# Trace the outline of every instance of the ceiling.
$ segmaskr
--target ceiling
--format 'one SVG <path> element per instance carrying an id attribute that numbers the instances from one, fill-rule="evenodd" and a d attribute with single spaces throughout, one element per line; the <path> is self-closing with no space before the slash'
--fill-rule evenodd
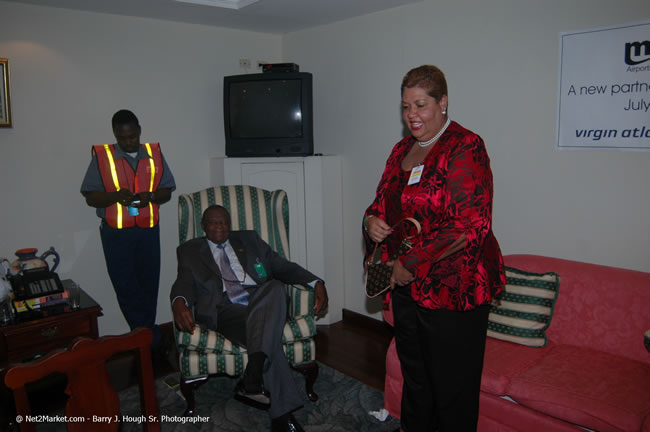
<path id="1" fill-rule="evenodd" d="M 12 2 L 119 15 L 148 18 L 238 29 L 267 33 L 282 34 L 317 26 L 400 6 L 420 2 L 424 0 L 188 0 L 182 1 L 172 0 L 8 0 Z"/>

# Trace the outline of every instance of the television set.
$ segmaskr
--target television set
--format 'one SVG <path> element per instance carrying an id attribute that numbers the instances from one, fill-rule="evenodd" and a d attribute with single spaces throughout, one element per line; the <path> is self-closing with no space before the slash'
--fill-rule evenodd
<path id="1" fill-rule="evenodd" d="M 225 76 L 223 90 L 225 145 L 226 156 L 233 157 L 307 156 L 313 154 L 312 82 L 312 74 L 305 72 L 268 72 L 252 74 Z"/>

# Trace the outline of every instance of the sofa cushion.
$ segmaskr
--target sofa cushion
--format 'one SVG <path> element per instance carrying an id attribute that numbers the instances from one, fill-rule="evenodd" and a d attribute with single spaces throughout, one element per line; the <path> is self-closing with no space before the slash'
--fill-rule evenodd
<path id="1" fill-rule="evenodd" d="M 545 331 L 550 324 L 554 305 L 559 290 L 559 276 L 555 273 L 532 273 L 506 266 L 506 275 L 507 283 L 502 297 L 496 301 L 489 316 L 488 336 L 499 339 L 528 346 L 541 347 L 545 346 L 547 342 Z"/>
<path id="2" fill-rule="evenodd" d="M 483 392 L 480 392 L 479 419 L 477 431 L 482 432 L 585 432 L 586 430 L 564 421 L 544 414 L 537 411 L 520 405 L 508 398 L 500 397 Z"/>
<path id="3" fill-rule="evenodd" d="M 488 338 L 486 344 L 481 385 L 481 390 L 494 395 L 501 396 L 506 395 L 512 377 L 516 376 L 527 370 L 542 359 L 550 350 L 554 343 L 550 342 L 545 347 L 537 349 L 531 349 L 530 347 L 499 340 L 492 338 Z"/>
<path id="4" fill-rule="evenodd" d="M 648 309 L 650 302 L 650 273 L 556 258 L 533 255 L 505 255 L 505 265 L 538 273 L 549 271 L 559 273 L 561 280 L 561 290 L 554 307 L 552 322 L 545 334 L 557 344 L 566 344 L 587 347 L 634 359 L 647 363 L 650 358 L 641 340 L 642 334 L 650 328 Z"/>
<path id="5" fill-rule="evenodd" d="M 520 404 L 558 418 L 602 432 L 639 432 L 645 419 L 650 413 L 650 364 L 587 348 L 568 345 L 557 345 L 535 365 L 518 376 L 512 378 L 508 394 Z"/>

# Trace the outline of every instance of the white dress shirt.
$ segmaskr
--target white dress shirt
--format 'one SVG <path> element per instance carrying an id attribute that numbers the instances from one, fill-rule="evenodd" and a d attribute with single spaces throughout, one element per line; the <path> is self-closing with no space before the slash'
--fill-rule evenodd
<path id="1" fill-rule="evenodd" d="M 246 273 L 239 261 L 236 254 L 228 239 L 223 243 L 224 247 L 223 250 L 226 254 L 230 263 L 231 268 L 241 285 L 245 287 L 248 286 L 256 285 L 255 281 L 253 280 L 251 276 Z M 208 239 L 209 246 L 213 256 L 218 253 L 221 253 L 217 244 L 213 242 Z M 224 293 L 225 291 L 225 283 L 224 285 Z"/>

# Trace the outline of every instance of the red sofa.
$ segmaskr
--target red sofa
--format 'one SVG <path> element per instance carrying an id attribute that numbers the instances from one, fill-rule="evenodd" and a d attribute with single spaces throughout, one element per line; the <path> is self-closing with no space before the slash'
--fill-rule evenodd
<path id="1" fill-rule="evenodd" d="M 529 347 L 488 337 L 486 348 L 480 398 L 479 432 L 574 432 L 586 429 L 604 432 L 650 432 L 650 355 L 644 345 L 644 334 L 650 327 L 650 273 L 534 255 L 511 255 L 505 257 L 506 266 L 536 273 L 554 272 L 559 274 L 559 291 L 550 325 L 546 331 L 548 342 L 543 348 Z M 393 339 L 386 354 L 385 407 L 392 416 L 399 417 L 402 383 L 400 368 Z M 393 326 L 392 309 L 384 311 L 385 320 Z"/>

